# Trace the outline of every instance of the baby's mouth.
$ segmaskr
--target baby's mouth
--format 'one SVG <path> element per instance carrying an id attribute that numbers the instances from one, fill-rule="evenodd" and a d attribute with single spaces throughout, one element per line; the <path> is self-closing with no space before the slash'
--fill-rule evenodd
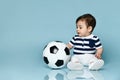
<path id="1" fill-rule="evenodd" d="M 77 34 L 80 34 L 78 31 Z"/>
<path id="2" fill-rule="evenodd" d="M 78 35 L 81 36 L 80 32 L 77 32 Z"/>

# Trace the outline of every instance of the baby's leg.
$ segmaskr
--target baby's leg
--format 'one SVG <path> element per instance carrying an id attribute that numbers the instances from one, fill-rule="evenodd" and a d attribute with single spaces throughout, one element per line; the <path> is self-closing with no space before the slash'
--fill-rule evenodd
<path id="1" fill-rule="evenodd" d="M 85 66 L 88 66 L 89 62 L 92 58 L 94 55 L 92 54 L 82 54 L 84 55 L 79 55 L 80 62 Z"/>
<path id="2" fill-rule="evenodd" d="M 78 57 L 80 56 L 77 55 L 73 55 L 75 56 L 72 56 L 70 63 L 69 61 L 67 65 L 68 69 L 73 70 L 82 70 L 83 68 L 83 66 L 80 62 Z"/>
<path id="3" fill-rule="evenodd" d="M 103 64 L 104 66 L 104 61 L 101 59 L 97 59 L 94 55 L 91 60 L 89 62 L 89 69 L 92 70 L 100 70 L 98 69 L 102 68 Z"/>

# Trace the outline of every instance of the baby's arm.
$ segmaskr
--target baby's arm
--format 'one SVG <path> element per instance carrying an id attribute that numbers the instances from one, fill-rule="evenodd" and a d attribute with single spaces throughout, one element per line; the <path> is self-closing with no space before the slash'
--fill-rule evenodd
<path id="1" fill-rule="evenodd" d="M 68 47 L 66 48 L 71 49 L 73 46 L 68 43 L 68 44 L 65 45 Z"/>
<path id="2" fill-rule="evenodd" d="M 102 54 L 103 50 L 103 48 L 98 48 L 96 52 L 95 57 L 98 57 L 96 58 L 101 59 Z"/>

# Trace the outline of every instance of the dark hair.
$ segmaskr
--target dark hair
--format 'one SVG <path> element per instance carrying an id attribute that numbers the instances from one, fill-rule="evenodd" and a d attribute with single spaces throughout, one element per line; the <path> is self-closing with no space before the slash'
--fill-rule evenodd
<path id="1" fill-rule="evenodd" d="M 93 31 L 96 25 L 96 21 L 95 17 L 90 14 L 85 14 L 81 16 L 79 16 L 76 20 L 76 25 L 79 20 L 84 20 L 86 23 L 87 27 L 91 26 L 92 27 L 92 31 L 91 32 Z"/>

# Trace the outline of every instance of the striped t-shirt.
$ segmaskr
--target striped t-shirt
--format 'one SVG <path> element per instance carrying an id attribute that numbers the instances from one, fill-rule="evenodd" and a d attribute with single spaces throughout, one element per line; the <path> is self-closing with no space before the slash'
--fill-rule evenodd
<path id="1" fill-rule="evenodd" d="M 75 35 L 69 43 L 71 45 L 74 47 L 73 53 L 76 54 L 85 54 L 86 53 L 91 54 L 95 54 L 96 50 L 97 49 L 102 47 L 102 45 L 99 38 L 96 36 L 92 34 L 86 37 L 79 37 L 79 35 Z"/>

